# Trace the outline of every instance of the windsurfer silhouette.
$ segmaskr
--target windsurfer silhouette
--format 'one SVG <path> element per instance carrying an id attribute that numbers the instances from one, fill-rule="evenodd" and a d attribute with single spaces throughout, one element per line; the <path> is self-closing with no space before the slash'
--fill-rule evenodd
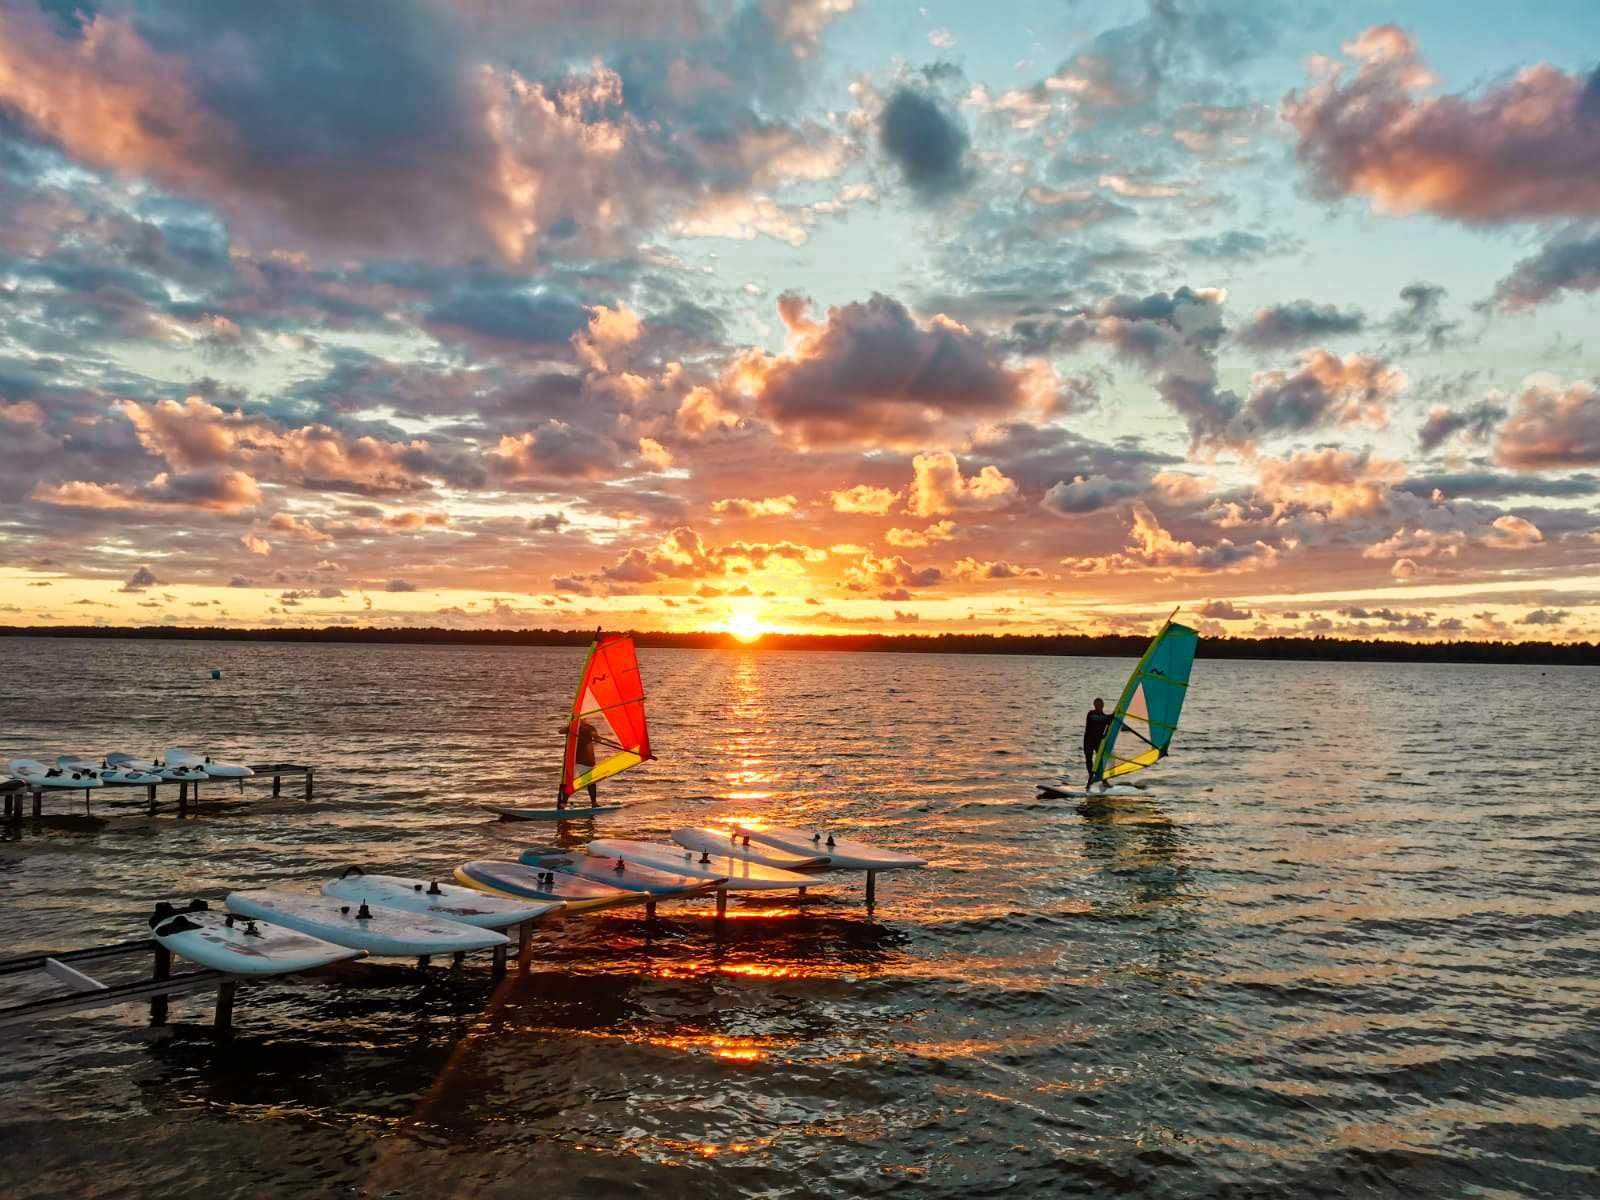
<path id="1" fill-rule="evenodd" d="M 595 744 L 597 736 L 596 728 L 586 719 L 580 719 L 577 727 L 574 752 L 575 776 L 585 773 L 579 768 L 592 768 L 596 762 Z M 597 804 L 597 785 L 592 782 L 586 786 L 592 807 Z M 558 802 L 557 808 L 567 808 L 569 797 L 563 789 Z"/>
<path id="2" fill-rule="evenodd" d="M 1101 697 L 1093 700 L 1093 708 L 1087 715 L 1083 744 L 1086 766 L 1089 778 L 1086 787 L 1096 783 L 1095 760 L 1096 754 L 1113 719 L 1111 715 L 1104 712 L 1104 702 Z"/>

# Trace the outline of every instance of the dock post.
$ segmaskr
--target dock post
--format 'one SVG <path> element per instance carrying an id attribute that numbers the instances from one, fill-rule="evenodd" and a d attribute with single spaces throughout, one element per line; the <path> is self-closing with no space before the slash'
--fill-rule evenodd
<path id="1" fill-rule="evenodd" d="M 148 811 L 152 815 L 157 811 L 157 785 L 151 783 L 147 788 Z"/>
<path id="2" fill-rule="evenodd" d="M 158 982 L 168 979 L 171 972 L 172 952 L 158 942 L 154 947 L 154 959 L 152 979 Z M 161 1025 L 165 1023 L 168 1013 L 168 997 L 165 993 L 151 997 L 150 1014 L 152 1024 Z"/>
<path id="3" fill-rule="evenodd" d="M 272 796 L 277 798 L 280 794 L 281 788 L 281 774 L 274 773 L 272 777 Z"/>
<path id="4" fill-rule="evenodd" d="M 656 916 L 656 902 L 653 898 L 646 901 L 646 915 L 648 920 L 654 920 Z"/>
<path id="5" fill-rule="evenodd" d="M 32 794 L 33 804 L 33 816 L 36 818 L 42 818 L 42 790 L 34 790 Z"/>
<path id="6" fill-rule="evenodd" d="M 458 951 L 453 954 L 452 967 L 459 967 L 464 963 L 465 957 L 465 952 Z M 503 947 L 498 947 L 496 951 L 503 951 Z"/>
<path id="7" fill-rule="evenodd" d="M 231 1032 L 232 1015 L 237 985 L 236 979 L 227 978 L 218 985 L 216 1009 L 214 1020 L 214 1027 L 219 1035 L 228 1036 Z"/>
<path id="8" fill-rule="evenodd" d="M 426 955 L 420 955 L 417 959 L 417 965 L 419 969 L 426 969 L 430 964 L 430 956 Z"/>
<path id="9" fill-rule="evenodd" d="M 531 953 L 532 929 L 532 920 L 522 922 L 519 928 L 518 957 L 519 969 L 524 973 L 528 971 Z"/>
<path id="10" fill-rule="evenodd" d="M 178 811 L 180 816 L 186 815 L 188 806 L 188 791 L 189 785 L 185 782 L 180 782 L 179 787 L 179 794 Z"/>
<path id="11" fill-rule="evenodd" d="M 726 915 L 727 897 L 728 893 L 726 888 L 719 888 L 716 893 L 716 918 L 720 925 L 725 919 Z"/>
<path id="12" fill-rule="evenodd" d="M 875 885 L 876 871 L 869 869 L 866 873 L 866 904 L 869 910 L 875 905 Z"/>
<path id="13" fill-rule="evenodd" d="M 492 969 L 492 977 L 496 979 L 503 977 L 506 972 L 507 949 L 505 943 L 493 948 Z"/>
<path id="14" fill-rule="evenodd" d="M 313 793 L 313 783 L 314 771 L 308 767 L 305 774 L 305 782 L 304 799 L 308 801 L 311 800 Z"/>

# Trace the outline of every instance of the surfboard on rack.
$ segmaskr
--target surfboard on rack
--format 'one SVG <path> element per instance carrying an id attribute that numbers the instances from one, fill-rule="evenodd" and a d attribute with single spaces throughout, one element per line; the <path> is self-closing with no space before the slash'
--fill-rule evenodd
<path id="1" fill-rule="evenodd" d="M 753 841 L 735 829 L 722 829 L 710 827 L 684 827 L 671 831 L 672 841 L 687 849 L 716 856 L 725 856 L 734 860 L 792 871 L 825 869 L 830 861 L 824 853 L 794 853 Z"/>
<path id="2" fill-rule="evenodd" d="M 293 929 L 230 914 L 208 911 L 200 901 L 180 910 L 167 903 L 159 904 L 149 921 L 156 941 L 173 953 L 196 964 L 240 976 L 263 977 L 307 970 L 364 957 L 365 950 L 336 944 Z"/>
<path id="3" fill-rule="evenodd" d="M 721 877 L 706 877 L 665 870 L 617 857 L 595 855 L 579 852 L 550 853 L 538 851 L 525 851 L 518 860 L 524 865 L 542 869 L 559 875 L 564 874 L 625 889 L 645 892 L 652 899 L 684 898 L 714 891 L 726 881 Z"/>
<path id="4" fill-rule="evenodd" d="M 317 895 L 262 889 L 229 893 L 225 904 L 232 913 L 293 929 L 336 944 L 358 948 L 374 956 L 407 957 L 429 956 L 493 948 L 507 943 L 506 936 L 498 932 L 437 917 Z"/>
<path id="5" fill-rule="evenodd" d="M 35 790 L 56 789 L 67 789 L 80 790 L 100 787 L 102 783 L 99 771 L 91 768 L 51 767 L 37 760 L 26 758 L 9 760 L 8 769 L 12 778 L 19 780 L 28 787 Z"/>
<path id="6" fill-rule="evenodd" d="M 572 913 L 631 904 L 643 904 L 651 898 L 643 892 L 593 881 L 515 862 L 492 860 L 477 860 L 462 864 L 455 869 L 454 876 L 459 883 L 490 895 L 525 900 L 559 901 L 565 904 L 567 912 Z"/>
<path id="7" fill-rule="evenodd" d="M 919 868 L 927 865 L 927 859 L 883 849 L 868 843 L 845 838 L 822 826 L 804 829 L 752 823 L 736 823 L 737 832 L 755 842 L 794 854 L 822 854 L 827 856 L 829 869 L 880 871 L 885 870 Z"/>
<path id="8" fill-rule="evenodd" d="M 826 879 L 734 858 L 728 855 L 699 852 L 675 845 L 665 845 L 627 839 L 597 839 L 589 843 L 588 850 L 592 854 L 624 859 L 627 863 L 719 882 L 721 887 L 731 891 L 803 890 L 810 887 L 826 886 Z"/>
<path id="9" fill-rule="evenodd" d="M 340 878 L 322 885 L 323 894 L 346 902 L 374 904 L 490 929 L 504 929 L 561 912 L 567 906 L 560 900 L 518 900 L 490 895 L 477 889 L 439 881 L 365 872 L 358 867 L 350 867 Z"/>

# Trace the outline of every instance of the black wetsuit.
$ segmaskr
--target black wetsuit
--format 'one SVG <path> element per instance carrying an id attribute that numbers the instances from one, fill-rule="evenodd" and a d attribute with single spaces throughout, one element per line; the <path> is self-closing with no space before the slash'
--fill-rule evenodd
<path id="1" fill-rule="evenodd" d="M 1084 735 L 1084 750 L 1086 765 L 1090 778 L 1090 783 L 1094 782 L 1094 762 L 1095 756 L 1113 719 L 1112 714 L 1090 710 L 1087 717 Z"/>

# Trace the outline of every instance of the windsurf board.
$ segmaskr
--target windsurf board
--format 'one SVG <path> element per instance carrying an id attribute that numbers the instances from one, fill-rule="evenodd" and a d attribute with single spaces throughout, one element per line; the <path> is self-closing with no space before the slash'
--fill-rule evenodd
<path id="1" fill-rule="evenodd" d="M 627 839 L 599 839 L 589 843 L 588 850 L 592 854 L 624 859 L 627 863 L 718 882 L 729 891 L 788 890 L 817 886 L 826 883 L 813 876 L 736 859 L 729 856 L 695 851 L 675 845 L 665 845 Z"/>
<path id="2" fill-rule="evenodd" d="M 382 906 L 348 902 L 331 897 L 263 889 L 229 893 L 226 904 L 233 913 L 284 926 L 337 944 L 360 948 L 375 956 L 414 957 L 487 949 L 506 944 L 507 938 L 501 933 L 445 919 Z"/>
<path id="3" fill-rule="evenodd" d="M 562 911 L 566 905 L 560 900 L 517 900 L 489 895 L 481 891 L 451 883 L 363 872 L 358 868 L 351 868 L 341 878 L 323 884 L 323 895 L 354 903 L 365 902 L 490 929 L 504 929 Z"/>
<path id="4" fill-rule="evenodd" d="M 105 786 L 146 786 L 163 782 L 159 774 L 136 767 L 105 764 L 80 756 L 63 756 L 57 758 L 57 767 L 97 772 Z"/>
<path id="5" fill-rule="evenodd" d="M 518 859 L 523 865 L 543 868 L 558 874 L 568 874 L 593 881 L 645 892 L 654 899 L 686 897 L 717 890 L 723 877 L 702 877 L 664 870 L 612 856 L 598 856 L 576 851 L 557 854 L 527 850 Z"/>
<path id="6" fill-rule="evenodd" d="M 177 910 L 163 903 L 149 919 L 155 939 L 168 950 L 198 965 L 241 976 L 270 976 L 310 969 L 364 957 L 367 951 L 327 941 L 300 931 L 262 921 L 200 909 Z"/>
<path id="7" fill-rule="evenodd" d="M 644 903 L 650 898 L 645 893 L 507 861 L 478 860 L 462 864 L 454 870 L 454 877 L 462 884 L 487 894 L 521 900 L 563 901 L 568 912 L 588 911 L 628 904 Z"/>
<path id="8" fill-rule="evenodd" d="M 570 821 L 591 819 L 595 816 L 619 812 L 626 806 L 619 804 L 602 805 L 570 804 L 561 808 L 518 808 L 488 807 L 504 821 Z"/>
<path id="9" fill-rule="evenodd" d="M 186 767 L 195 768 L 202 772 L 202 777 L 214 779 L 241 779 L 254 777 L 254 771 L 246 765 L 214 760 L 198 753 L 180 748 L 169 748 L 164 754 L 164 764 L 168 767 Z"/>
<path id="10" fill-rule="evenodd" d="M 739 833 L 748 835 L 752 841 L 798 854 L 809 852 L 827 854 L 831 869 L 874 871 L 922 867 L 927 865 L 926 859 L 885 850 L 863 842 L 841 838 L 821 826 L 808 830 L 751 823 L 735 825 Z"/>
<path id="11" fill-rule="evenodd" d="M 706 827 L 686 827 L 672 830 L 671 837 L 678 845 L 694 851 L 792 871 L 825 868 L 829 862 L 828 856 L 821 854 L 798 854 L 752 842 L 747 836 L 726 830 Z"/>
<path id="12" fill-rule="evenodd" d="M 100 787 L 102 782 L 98 771 L 60 767 L 49 767 L 37 760 L 24 758 L 10 760 L 7 766 L 12 777 L 21 781 L 31 789 L 67 789 L 78 790 Z"/>

